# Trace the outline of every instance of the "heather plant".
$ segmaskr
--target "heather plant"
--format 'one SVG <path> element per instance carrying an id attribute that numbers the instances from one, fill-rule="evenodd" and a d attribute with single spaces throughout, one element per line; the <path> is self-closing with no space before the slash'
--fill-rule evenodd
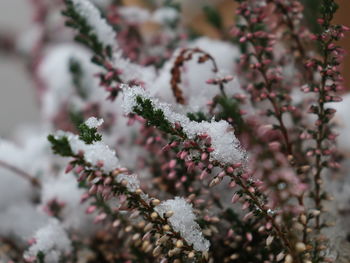
<path id="1" fill-rule="evenodd" d="M 299 263 L 350 262 L 349 223 L 350 182 L 347 177 L 349 142 L 348 100 L 341 73 L 341 63 L 345 53 L 338 42 L 350 28 L 332 23 L 338 6 L 333 0 L 321 0 L 309 19 L 301 1 L 291 0 L 236 0 L 235 24 L 226 29 L 221 15 L 213 5 L 203 6 L 203 12 L 208 24 L 215 28 L 220 38 L 215 40 L 193 32 L 190 26 L 184 22 L 183 11 L 196 3 L 165 1 L 148 1 L 148 7 L 128 6 L 121 1 L 87 0 L 69 0 L 59 1 L 33 0 L 35 16 L 31 30 L 16 39 L 1 36 L 2 43 L 16 43 L 16 47 L 6 44 L 2 48 L 21 58 L 28 64 L 42 112 L 42 125 L 22 130 L 16 138 L 17 143 L 0 140 L 0 170 L 2 177 L 0 188 L 0 256 L 1 262 L 236 262 L 270 262 Z"/>

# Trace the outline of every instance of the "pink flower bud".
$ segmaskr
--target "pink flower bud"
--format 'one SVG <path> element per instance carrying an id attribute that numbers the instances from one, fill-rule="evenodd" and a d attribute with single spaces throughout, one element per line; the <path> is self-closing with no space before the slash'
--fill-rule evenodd
<path id="1" fill-rule="evenodd" d="M 250 242 L 254 239 L 253 238 L 252 233 L 248 232 L 246 235 L 247 240 Z M 251 212 L 246 215 L 246 216 L 251 213 L 252 215 L 252 212 Z"/>
<path id="2" fill-rule="evenodd" d="M 206 150 L 209 152 L 213 152 L 215 149 L 211 147 L 208 147 Z"/>
<path id="3" fill-rule="evenodd" d="M 176 161 L 177 160 L 173 159 L 169 162 L 169 168 L 173 169 L 176 165 Z"/>
<path id="4" fill-rule="evenodd" d="M 226 173 L 230 173 L 229 174 L 234 172 L 234 167 L 233 169 L 230 165 L 229 167 L 227 167 L 226 171 L 228 172 Z"/>
<path id="5" fill-rule="evenodd" d="M 232 203 L 236 203 L 240 198 L 240 197 L 236 192 L 232 197 L 231 201 Z"/>
<path id="6" fill-rule="evenodd" d="M 92 205 L 90 206 L 86 209 L 86 213 L 89 214 L 93 213 L 97 208 L 96 206 Z"/>
<path id="7" fill-rule="evenodd" d="M 219 173 L 218 176 L 220 178 L 222 178 L 227 174 L 223 171 Z"/>
<path id="8" fill-rule="evenodd" d="M 275 141 L 268 144 L 270 150 L 275 151 L 276 151 L 276 152 L 280 150 L 281 146 L 281 144 L 279 142 Z"/>
<path id="9" fill-rule="evenodd" d="M 107 214 L 106 213 L 102 213 L 98 215 L 97 215 L 94 220 L 94 223 L 98 223 L 102 221 L 107 218 Z"/>
<path id="10" fill-rule="evenodd" d="M 213 79 L 209 79 L 205 82 L 208 84 L 214 84 L 216 81 Z"/>
<path id="11" fill-rule="evenodd" d="M 234 188 L 236 186 L 236 182 L 235 181 L 231 181 L 231 183 L 229 185 L 230 188 Z"/>
<path id="12" fill-rule="evenodd" d="M 240 38 L 239 41 L 241 43 L 243 43 L 247 40 L 246 37 L 245 38 L 244 36 Z"/>
<path id="13" fill-rule="evenodd" d="M 91 186 L 88 192 L 89 192 L 90 195 L 93 195 L 97 193 L 97 187 L 95 184 Z"/>
<path id="14" fill-rule="evenodd" d="M 66 168 L 65 173 L 68 173 L 74 169 L 74 165 L 73 165 L 70 163 L 69 163 Z"/>
<path id="15" fill-rule="evenodd" d="M 28 240 L 28 245 L 32 246 L 33 245 L 38 241 L 34 238 L 32 238 Z"/>
<path id="16" fill-rule="evenodd" d="M 201 181 L 202 180 L 206 177 L 208 173 L 207 170 L 203 170 L 200 175 L 199 177 Z"/>
<path id="17" fill-rule="evenodd" d="M 75 171 L 77 174 L 81 173 L 84 169 L 84 167 L 82 166 L 77 166 L 75 170 Z"/>
<path id="18" fill-rule="evenodd" d="M 246 210 L 249 206 L 250 205 L 249 202 L 244 202 L 242 206 L 242 210 Z"/>
<path id="19" fill-rule="evenodd" d="M 180 159 L 185 159 L 185 158 L 188 154 L 188 152 L 186 151 L 182 151 L 180 154 Z"/>

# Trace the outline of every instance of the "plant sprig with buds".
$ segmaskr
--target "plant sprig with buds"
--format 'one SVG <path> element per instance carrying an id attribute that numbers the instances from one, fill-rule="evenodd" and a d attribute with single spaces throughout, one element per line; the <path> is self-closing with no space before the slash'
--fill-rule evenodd
<path id="1" fill-rule="evenodd" d="M 118 214 L 121 209 L 111 207 L 109 201 L 118 197 L 124 196 L 125 200 L 121 202 L 120 206 L 124 206 L 123 202 L 126 202 L 127 209 L 134 213 L 137 211 L 144 220 L 148 222 L 144 229 L 145 230 L 143 241 L 148 243 L 144 250 L 147 253 L 153 250 L 153 256 L 158 257 L 163 255 L 171 259 L 185 256 L 205 262 L 206 253 L 206 249 L 195 243 L 192 245 L 198 249 L 196 250 L 176 231 L 172 227 L 172 223 L 168 222 L 172 219 L 174 212 L 170 210 L 164 212 L 161 216 L 158 211 L 161 203 L 157 198 L 151 198 L 140 189 L 139 182 L 135 175 L 131 175 L 126 168 L 116 168 L 106 167 L 105 162 L 101 160 L 94 164 L 85 159 L 89 154 L 87 150 L 94 151 L 95 142 L 100 143 L 101 137 L 97 132 L 96 127 L 89 127 L 88 121 L 79 126 L 80 134 L 78 139 L 75 135 L 70 134 L 58 136 L 50 135 L 48 138 L 52 145 L 54 152 L 65 157 L 72 157 L 73 159 L 67 167 L 67 172 L 74 170 L 78 178 L 79 183 L 89 190 L 83 200 L 93 199 L 94 204 L 87 209 L 90 214 L 98 207 L 101 211 L 95 218 L 95 222 L 99 222 L 104 221 L 108 218 L 113 221 L 118 222 Z M 84 143 L 89 147 L 78 151 L 75 144 L 80 144 Z M 163 240 L 156 242 L 157 246 L 153 247 L 154 240 Z M 203 242 L 198 239 L 197 242 Z"/>

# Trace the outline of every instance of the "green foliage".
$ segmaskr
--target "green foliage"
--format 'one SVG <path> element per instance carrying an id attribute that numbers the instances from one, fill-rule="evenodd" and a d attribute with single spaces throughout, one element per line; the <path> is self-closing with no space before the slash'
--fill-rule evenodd
<path id="1" fill-rule="evenodd" d="M 236 99 L 227 97 L 225 96 L 219 96 L 215 98 L 214 102 L 219 105 L 221 106 L 221 112 L 217 114 L 216 118 L 220 120 L 221 119 L 228 120 L 229 118 L 233 119 L 235 128 L 238 132 L 241 131 L 244 124 L 244 122 L 240 112 L 239 103 Z"/>
<path id="2" fill-rule="evenodd" d="M 78 127 L 79 131 L 79 138 L 87 144 L 91 144 L 94 142 L 103 140 L 101 135 L 97 133 L 97 128 L 91 128 L 89 127 L 84 123 Z"/>
<path id="3" fill-rule="evenodd" d="M 82 84 L 83 72 L 80 62 L 76 59 L 75 58 L 71 58 L 69 61 L 69 69 L 72 76 L 72 80 L 74 87 L 75 87 L 78 94 L 81 98 L 86 99 L 88 95 Z"/>
<path id="4" fill-rule="evenodd" d="M 186 137 L 184 133 L 173 128 L 171 123 L 166 119 L 162 110 L 158 109 L 154 109 L 151 99 L 143 98 L 141 96 L 137 96 L 136 100 L 137 104 L 138 105 L 133 108 L 134 113 L 135 113 L 140 116 L 147 120 L 148 125 L 157 127 L 160 130 L 166 133 L 174 135 L 179 135 L 183 137 Z"/>
<path id="5" fill-rule="evenodd" d="M 329 21 L 333 19 L 333 16 L 339 7 L 337 3 L 336 4 L 334 0 L 323 0 L 321 5 L 320 7 L 320 11 L 323 16 L 324 17 L 326 21 L 325 22 Z"/>
<path id="6" fill-rule="evenodd" d="M 65 136 L 60 137 L 62 138 L 55 138 L 55 136 L 49 134 L 47 138 L 51 144 L 51 147 L 54 153 L 62 156 L 65 157 L 73 156 L 73 153 L 71 148 L 67 137 Z"/>
<path id="7" fill-rule="evenodd" d="M 77 130 L 78 130 L 79 126 L 84 123 L 84 117 L 82 112 L 78 111 L 70 110 L 69 113 L 70 120 L 71 120 Z"/>
<path id="8" fill-rule="evenodd" d="M 91 27 L 84 17 L 83 17 L 75 10 L 73 2 L 70 0 L 64 0 L 66 5 L 66 10 L 62 11 L 62 15 L 68 18 L 65 24 L 67 26 L 77 30 L 80 34 L 75 37 L 76 41 L 81 43 L 89 48 L 96 54 L 100 57 L 102 57 L 106 54 L 111 58 L 111 47 L 106 46 L 98 40 L 97 36 L 93 32 Z M 97 58 L 94 59 L 97 60 Z"/>
<path id="9" fill-rule="evenodd" d="M 231 253 L 240 253 L 240 262 L 264 262 L 263 258 L 267 261 L 272 250 L 277 255 L 281 249 L 281 245 L 279 242 L 275 242 L 269 247 L 265 247 L 267 235 L 258 231 L 257 226 L 259 225 L 255 219 L 252 219 L 245 221 L 242 220 L 241 215 L 237 214 L 233 209 L 229 208 L 224 212 L 223 217 L 226 220 L 231 223 L 231 227 L 234 231 L 236 236 L 240 236 L 245 238 L 249 232 L 253 238 L 249 245 L 256 250 L 252 253 L 242 253 L 246 248 L 245 242 L 236 243 L 236 247 L 232 249 Z"/>
<path id="10" fill-rule="evenodd" d="M 199 122 L 205 121 L 209 121 L 208 119 L 203 112 L 195 112 L 193 113 L 187 113 L 187 117 L 192 121 Z"/>
<path id="11" fill-rule="evenodd" d="M 37 254 L 37 262 L 40 263 L 45 263 L 45 254 L 41 251 L 40 250 Z"/>
<path id="12" fill-rule="evenodd" d="M 164 2 L 164 6 L 170 7 L 175 9 L 179 12 L 181 12 L 181 4 L 179 3 L 177 3 L 172 0 L 165 0 Z"/>
<path id="13" fill-rule="evenodd" d="M 319 33 L 321 28 L 317 22 L 318 14 L 319 16 L 318 12 L 315 12 L 315 6 L 318 6 L 319 0 L 303 0 L 301 1 L 304 6 L 304 10 L 303 10 L 305 22 L 309 27 L 310 30 L 314 33 Z"/>
<path id="14" fill-rule="evenodd" d="M 218 29 L 222 29 L 223 25 L 222 21 L 221 16 L 218 11 L 214 6 L 204 6 L 203 9 L 205 15 L 209 23 L 214 26 L 214 27 Z"/>

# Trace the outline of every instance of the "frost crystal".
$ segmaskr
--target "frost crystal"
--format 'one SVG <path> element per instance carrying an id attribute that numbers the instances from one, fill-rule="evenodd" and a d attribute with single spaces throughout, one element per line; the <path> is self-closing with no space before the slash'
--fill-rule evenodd
<path id="1" fill-rule="evenodd" d="M 116 34 L 112 28 L 107 22 L 104 18 L 102 18 L 100 13 L 96 7 L 88 0 L 72 0 L 76 11 L 87 20 L 87 22 L 93 30 L 100 42 L 101 42 L 108 46 L 114 47 L 116 44 Z"/>
<path id="2" fill-rule="evenodd" d="M 162 218 L 167 211 L 174 211 L 173 215 L 168 219 L 171 225 L 175 231 L 179 232 L 182 237 L 190 244 L 192 245 L 195 250 L 204 252 L 209 250 L 210 242 L 204 238 L 199 225 L 195 221 L 196 217 L 192 210 L 192 206 L 186 202 L 184 198 L 176 197 L 174 199 L 168 200 L 163 202 L 159 205 L 154 208 Z"/>
<path id="3" fill-rule="evenodd" d="M 218 122 L 214 121 L 210 122 L 205 121 L 199 122 L 192 121 L 186 116 L 173 111 L 168 104 L 159 102 L 157 99 L 150 97 L 148 93 L 144 91 L 141 87 L 135 86 L 132 87 L 124 86 L 124 99 L 123 108 L 126 114 L 133 112 L 133 108 L 137 106 L 136 98 L 140 96 L 151 100 L 155 108 L 162 110 L 166 119 L 172 124 L 179 123 L 183 128 L 183 130 L 190 139 L 193 139 L 196 135 L 208 134 L 211 138 L 212 147 L 215 149 L 211 154 L 211 159 L 227 164 L 245 163 L 246 155 L 245 151 L 241 148 L 240 144 L 233 131 L 233 129 L 226 121 L 222 120 Z"/>
<path id="4" fill-rule="evenodd" d="M 104 121 L 103 119 L 98 119 L 95 117 L 90 117 L 89 119 L 85 121 L 85 124 L 90 128 L 96 128 L 102 125 Z"/>
<path id="5" fill-rule="evenodd" d="M 60 262 L 60 258 L 62 254 L 69 253 L 71 249 L 71 242 L 69 239 L 67 234 L 60 224 L 58 220 L 52 219 L 47 225 L 41 228 L 36 232 L 34 236 L 35 242 L 24 255 L 25 258 L 29 258 L 34 257 L 40 252 L 44 253 L 45 257 L 45 262 L 51 263 Z"/>

